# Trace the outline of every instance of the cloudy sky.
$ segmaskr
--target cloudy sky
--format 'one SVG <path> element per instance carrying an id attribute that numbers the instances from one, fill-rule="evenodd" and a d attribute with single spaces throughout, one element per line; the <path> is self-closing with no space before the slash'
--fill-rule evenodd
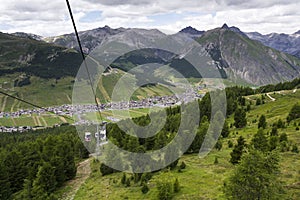
<path id="1" fill-rule="evenodd" d="M 174 33 L 187 26 L 192 26 L 200 30 L 206 30 L 221 26 L 225 22 L 230 26 L 237 26 L 243 31 L 247 32 L 256 31 L 263 33 L 279 32 L 282 33 L 293 33 L 300 30 L 300 0 L 268 0 L 264 1 L 258 0 L 173 0 L 170 1 L 166 0 L 70 0 L 77 26 L 79 30 L 86 30 L 107 25 L 114 28 L 123 27 L 156 28 L 166 33 Z M 0 32 L 27 32 L 37 34 L 44 36 L 53 36 L 73 32 L 72 25 L 69 17 L 65 0 L 0 0 Z"/>

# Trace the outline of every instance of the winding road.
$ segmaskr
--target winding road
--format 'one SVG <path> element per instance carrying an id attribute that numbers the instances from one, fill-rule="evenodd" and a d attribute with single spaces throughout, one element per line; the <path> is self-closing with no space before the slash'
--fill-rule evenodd
<path id="1" fill-rule="evenodd" d="M 270 101 L 275 101 L 276 99 L 272 97 L 271 97 L 269 93 L 265 94 L 272 100 Z"/>

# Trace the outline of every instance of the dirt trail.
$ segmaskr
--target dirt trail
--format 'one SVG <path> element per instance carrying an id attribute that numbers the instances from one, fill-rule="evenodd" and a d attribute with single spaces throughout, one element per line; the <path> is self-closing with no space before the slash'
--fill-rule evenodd
<path id="1" fill-rule="evenodd" d="M 294 88 L 293 93 L 296 93 L 297 89 L 295 89 Z"/>
<path id="2" fill-rule="evenodd" d="M 90 175 L 91 171 L 90 164 L 91 159 L 88 159 L 78 164 L 77 170 L 76 177 L 68 182 L 67 183 L 65 187 L 70 187 L 70 190 L 63 194 L 61 200 L 73 200 L 77 192 L 81 186 L 86 180 Z"/>
<path id="3" fill-rule="evenodd" d="M 270 101 L 275 101 L 276 99 L 272 97 L 271 97 L 269 93 L 267 93 L 267 96 L 272 100 Z"/>

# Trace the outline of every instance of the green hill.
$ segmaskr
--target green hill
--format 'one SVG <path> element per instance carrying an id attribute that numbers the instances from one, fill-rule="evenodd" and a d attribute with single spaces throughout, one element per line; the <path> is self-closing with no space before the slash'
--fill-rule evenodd
<path id="1" fill-rule="evenodd" d="M 40 41 L 13 36 L 8 34 L 0 33 L 0 75 L 11 74 L 17 72 L 23 72 L 29 75 L 33 75 L 44 78 L 59 78 L 67 76 L 75 76 L 82 62 L 82 57 L 77 51 L 69 49 L 59 46 L 47 43 Z"/>

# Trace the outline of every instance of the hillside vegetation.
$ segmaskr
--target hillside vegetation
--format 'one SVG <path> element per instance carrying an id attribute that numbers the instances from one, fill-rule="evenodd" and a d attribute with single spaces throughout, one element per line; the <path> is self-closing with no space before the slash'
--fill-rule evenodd
<path id="1" fill-rule="evenodd" d="M 290 102 L 299 102 L 300 98 L 300 91 L 289 90 L 269 94 L 277 100 L 273 101 L 264 94 L 245 96 L 246 104 L 251 106 L 251 110 L 247 112 L 247 126 L 243 128 L 236 128 L 233 126 L 234 120 L 232 114 L 227 120 L 230 133 L 228 137 L 219 139 L 220 146 L 215 148 L 209 155 L 204 158 L 199 158 L 197 154 L 191 154 L 182 156 L 174 169 L 166 169 L 160 172 L 153 173 L 151 178 L 147 183 L 149 191 L 145 194 L 141 191 L 141 182 L 135 182 L 135 174 L 125 174 L 130 181 L 130 186 L 122 184 L 123 173 L 115 173 L 110 175 L 102 176 L 99 170 L 100 165 L 96 160 L 92 164 L 92 175 L 76 194 L 75 199 L 81 199 L 85 198 L 92 199 L 158 199 L 159 191 L 157 187 L 158 181 L 163 180 L 165 176 L 170 180 L 178 179 L 180 186 L 180 192 L 172 194 L 172 199 L 227 199 L 223 192 L 223 184 L 232 173 L 237 166 L 230 164 L 231 154 L 234 147 L 229 144 L 237 145 L 237 139 L 241 136 L 245 138 L 246 144 L 250 146 L 253 137 L 258 131 L 258 122 L 261 115 L 265 115 L 267 124 L 264 132 L 269 141 L 273 126 L 273 124 L 278 122 L 280 118 L 284 123 L 288 115 L 293 106 Z M 278 145 L 280 160 L 279 164 L 281 173 L 277 175 L 282 182 L 286 193 L 282 199 L 300 199 L 300 176 L 299 171 L 300 167 L 300 163 L 298 159 L 299 155 L 296 150 L 293 150 L 293 146 L 300 147 L 300 134 L 299 129 L 300 118 L 289 123 L 285 123 L 284 128 L 278 128 L 278 136 L 287 133 L 287 146 Z M 264 103 L 260 105 L 255 105 L 256 100 L 263 98 Z M 185 168 L 181 169 L 182 161 L 186 164 Z"/>

